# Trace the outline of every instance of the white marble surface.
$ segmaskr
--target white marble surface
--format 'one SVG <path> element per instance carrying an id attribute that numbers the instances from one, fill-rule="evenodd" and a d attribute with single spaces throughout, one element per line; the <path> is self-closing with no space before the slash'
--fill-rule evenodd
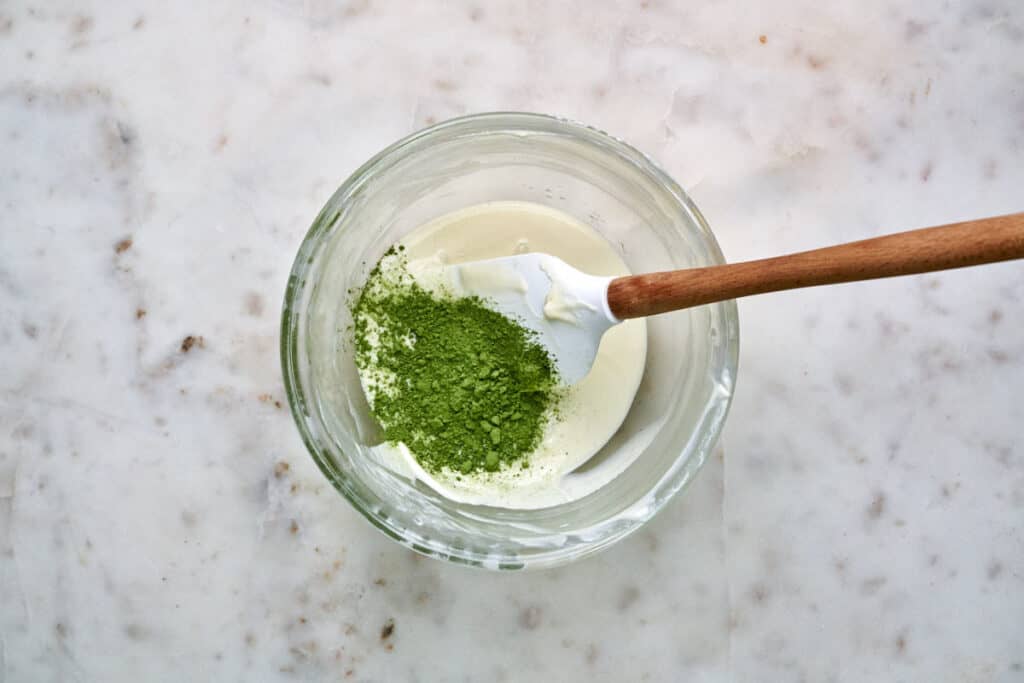
<path id="1" fill-rule="evenodd" d="M 720 2 L 408 3 L 263 0 L 212 3 L 7 2 L 0 10 L 0 681 L 352 680 L 359 681 L 1024 681 L 1024 265 L 1017 263 L 901 280 L 780 294 L 741 302 L 742 351 L 738 390 L 719 453 L 692 488 L 644 530 L 594 560 L 543 574 L 492 575 L 419 558 L 372 530 L 324 481 L 305 452 L 284 408 L 277 352 L 278 306 L 292 255 L 313 215 L 341 180 L 369 155 L 415 128 L 463 112 L 517 108 L 567 115 L 610 130 L 654 156 L 692 193 L 733 261 L 942 222 L 1024 209 L 1024 7 L 1014 0 L 919 3 Z"/>

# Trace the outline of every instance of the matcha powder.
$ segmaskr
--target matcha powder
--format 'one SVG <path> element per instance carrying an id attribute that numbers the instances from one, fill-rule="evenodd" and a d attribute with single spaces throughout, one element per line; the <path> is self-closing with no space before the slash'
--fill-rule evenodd
<path id="1" fill-rule="evenodd" d="M 534 333 L 513 320 L 487 308 L 479 297 L 461 297 L 429 291 L 415 282 L 407 270 L 401 247 L 390 249 L 372 271 L 353 308 L 356 363 L 362 373 L 370 404 L 388 442 L 404 442 L 423 467 L 434 474 L 447 469 L 459 475 L 483 471 L 493 472 L 513 464 L 528 467 L 528 455 L 539 445 L 547 421 L 557 407 L 559 392 L 553 360 L 546 349 L 535 340 Z"/>

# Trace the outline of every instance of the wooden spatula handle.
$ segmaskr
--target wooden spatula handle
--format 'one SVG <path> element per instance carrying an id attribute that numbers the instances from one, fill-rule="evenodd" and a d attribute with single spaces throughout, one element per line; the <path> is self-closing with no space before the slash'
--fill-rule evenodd
<path id="1" fill-rule="evenodd" d="M 761 293 L 958 268 L 1020 258 L 1024 258 L 1024 212 L 905 232 L 778 257 L 726 265 L 655 273 L 617 278 L 611 281 L 608 291 L 609 308 L 620 319 L 640 317 Z"/>

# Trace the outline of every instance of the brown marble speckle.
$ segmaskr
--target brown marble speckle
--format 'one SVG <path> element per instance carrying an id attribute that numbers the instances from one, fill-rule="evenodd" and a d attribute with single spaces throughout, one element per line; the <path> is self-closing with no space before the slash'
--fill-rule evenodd
<path id="1" fill-rule="evenodd" d="M 16 440 L 26 440 L 32 437 L 35 433 L 35 425 L 31 422 L 23 422 L 16 426 L 11 433 L 11 436 Z"/>
<path id="2" fill-rule="evenodd" d="M 250 291 L 245 294 L 243 305 L 244 310 L 246 314 L 252 317 L 259 317 L 263 314 L 265 305 L 262 296 L 256 292 Z"/>
<path id="3" fill-rule="evenodd" d="M 140 320 L 144 318 L 147 314 L 146 309 L 142 308 L 137 308 L 135 312 L 135 316 L 136 320 Z"/>
<path id="4" fill-rule="evenodd" d="M 123 629 L 124 634 L 129 638 L 133 640 L 145 640 L 150 634 L 149 630 L 145 627 L 137 623 L 132 622 L 125 625 Z"/>
<path id="5" fill-rule="evenodd" d="M 395 623 L 393 618 L 389 618 L 385 623 L 382 628 L 380 634 L 380 639 L 383 641 L 388 639 L 392 637 L 394 633 L 395 629 Z"/>
<path id="6" fill-rule="evenodd" d="M 901 656 L 905 654 L 908 646 L 907 631 L 905 630 L 898 634 L 894 642 L 894 645 L 897 655 Z"/>
<path id="7" fill-rule="evenodd" d="M 345 17 L 350 18 L 356 17 L 366 12 L 370 6 L 370 0 L 353 0 L 344 8 L 343 13 Z"/>
<path id="8" fill-rule="evenodd" d="M 132 25 L 132 30 L 137 31 L 141 30 L 145 26 L 146 20 L 144 16 L 140 16 L 136 18 Z"/>
<path id="9" fill-rule="evenodd" d="M 826 124 L 828 128 L 835 129 L 842 128 L 846 126 L 849 120 L 843 115 L 839 113 L 831 113 L 826 119 Z"/>
<path id="10" fill-rule="evenodd" d="M 518 622 L 520 627 L 526 630 L 536 630 L 541 623 L 542 619 L 542 611 L 540 607 L 536 606 L 530 606 L 521 610 L 519 615 Z"/>
<path id="11" fill-rule="evenodd" d="M 990 325 L 995 326 L 1001 322 L 1003 318 L 1003 312 L 999 309 L 992 309 L 989 313 L 988 317 L 988 321 Z"/>
<path id="12" fill-rule="evenodd" d="M 181 341 L 180 350 L 183 353 L 187 353 L 194 347 L 205 348 L 205 342 L 204 337 L 200 336 L 188 335 Z"/>
<path id="13" fill-rule="evenodd" d="M 742 623 L 740 616 L 734 608 L 730 612 L 727 624 L 728 629 L 730 633 L 737 631 L 740 627 Z"/>
<path id="14" fill-rule="evenodd" d="M 929 27 L 926 24 L 912 20 L 907 20 L 904 29 L 904 35 L 908 42 L 913 40 L 927 33 Z"/>
<path id="15" fill-rule="evenodd" d="M 117 137 L 124 146 L 129 146 L 135 143 L 136 135 L 134 129 L 123 121 L 116 121 L 115 126 Z"/>
<path id="16" fill-rule="evenodd" d="M 961 482 L 952 482 L 950 483 L 944 483 L 940 488 L 940 493 L 943 498 L 946 499 L 952 498 L 953 494 L 957 492 L 961 486 Z"/>
<path id="17" fill-rule="evenodd" d="M 771 590 L 762 582 L 756 582 L 750 589 L 749 593 L 750 599 L 754 604 L 763 605 L 771 596 Z"/>
<path id="18" fill-rule="evenodd" d="M 886 494 L 881 491 L 877 491 L 873 496 L 870 503 L 867 507 L 865 513 L 868 520 L 876 520 L 882 517 L 885 513 L 887 501 Z"/>
<path id="19" fill-rule="evenodd" d="M 883 337 L 890 338 L 895 337 L 897 333 L 896 321 L 892 318 L 882 312 L 874 313 L 874 319 L 879 327 L 879 332 Z M 905 325 L 900 326 L 903 328 L 900 332 L 905 332 Z"/>
<path id="20" fill-rule="evenodd" d="M 767 44 L 768 41 L 767 36 L 762 34 L 758 37 L 759 43 L 763 45 Z"/>
<path id="21" fill-rule="evenodd" d="M 1000 365 L 1008 363 L 1010 359 L 1009 354 L 1004 350 L 996 348 L 991 348 L 987 350 L 987 355 L 995 364 Z"/>
<path id="22" fill-rule="evenodd" d="M 876 594 L 887 582 L 887 578 L 880 576 L 876 576 L 862 581 L 860 587 L 860 594 L 866 596 L 871 596 Z"/>
<path id="23" fill-rule="evenodd" d="M 85 15 L 78 15 L 72 19 L 70 26 L 71 33 L 74 35 L 81 35 L 87 33 L 92 29 L 94 22 L 93 18 Z"/>
<path id="24" fill-rule="evenodd" d="M 183 525 L 188 528 L 193 528 L 197 525 L 198 521 L 198 516 L 193 511 L 187 510 L 183 510 L 181 513 L 181 520 Z"/>
<path id="25" fill-rule="evenodd" d="M 887 461 L 892 462 L 896 460 L 899 455 L 901 448 L 901 442 L 894 440 L 890 440 L 887 444 L 886 448 L 887 452 Z"/>
<path id="26" fill-rule="evenodd" d="M 806 58 L 807 65 L 813 70 L 819 71 L 824 69 L 827 67 L 828 61 L 821 57 L 809 54 Z"/>
<path id="27" fill-rule="evenodd" d="M 275 408 L 279 410 L 283 409 L 283 405 L 281 401 L 274 399 L 272 395 L 268 393 L 264 393 L 257 396 L 258 400 L 262 403 L 273 404 Z"/>
<path id="28" fill-rule="evenodd" d="M 133 239 L 130 237 L 125 237 L 117 242 L 114 246 L 114 250 L 116 254 L 121 254 L 125 252 L 130 249 L 133 245 Z"/>
<path id="29" fill-rule="evenodd" d="M 638 599 L 640 594 L 639 590 L 634 586 L 630 586 L 623 587 L 617 602 L 617 609 L 621 612 L 628 610 Z"/>
<path id="30" fill-rule="evenodd" d="M 865 133 L 859 131 L 854 133 L 853 138 L 853 143 L 855 147 L 862 151 L 867 161 L 871 163 L 876 163 L 880 162 L 882 155 L 874 143 Z"/>
<path id="31" fill-rule="evenodd" d="M 278 479 L 282 478 L 287 474 L 290 469 L 289 462 L 281 461 L 275 464 L 273 472 L 273 476 Z"/>
<path id="32" fill-rule="evenodd" d="M 333 79 L 326 73 L 318 71 L 312 71 L 308 74 L 308 78 L 313 82 L 325 87 L 330 87 L 333 83 Z"/>
<path id="33" fill-rule="evenodd" d="M 1010 467 L 1013 459 L 1013 448 L 1008 445 L 1000 445 L 990 442 L 986 442 L 983 446 L 986 453 L 992 455 L 997 462 L 1006 467 Z"/>

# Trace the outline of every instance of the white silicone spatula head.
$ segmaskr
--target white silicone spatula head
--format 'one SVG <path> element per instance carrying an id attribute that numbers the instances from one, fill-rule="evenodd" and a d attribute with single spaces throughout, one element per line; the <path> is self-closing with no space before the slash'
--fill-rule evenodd
<path id="1" fill-rule="evenodd" d="M 589 275 L 573 268 L 558 258 L 544 254 L 527 254 L 447 266 L 449 281 L 466 294 L 476 295 L 486 300 L 491 308 L 517 321 L 537 334 L 537 339 L 552 355 L 561 381 L 570 385 L 578 382 L 589 372 L 597 353 L 601 338 L 605 331 L 620 321 L 614 317 L 608 307 L 607 296 L 608 285 L 612 278 Z"/>

